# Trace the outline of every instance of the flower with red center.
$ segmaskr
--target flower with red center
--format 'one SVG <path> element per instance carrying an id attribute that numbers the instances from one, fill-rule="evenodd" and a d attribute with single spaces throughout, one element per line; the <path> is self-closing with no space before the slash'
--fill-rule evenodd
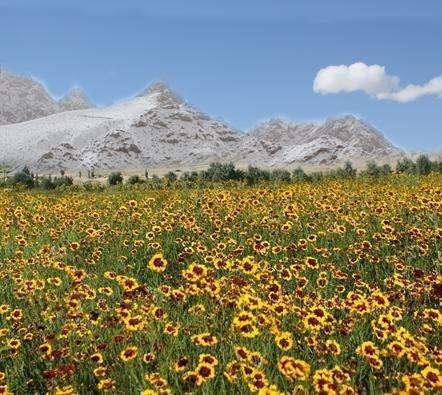
<path id="1" fill-rule="evenodd" d="M 380 352 L 376 345 L 372 342 L 371 341 L 367 341 L 365 342 L 364 342 L 358 347 L 356 351 L 358 355 L 360 355 L 366 358 L 377 357 L 378 357 Z"/>
<path id="2" fill-rule="evenodd" d="M 186 356 L 182 356 L 176 361 L 173 367 L 173 369 L 177 372 L 179 372 L 184 370 L 187 368 L 189 361 L 189 360 Z"/>
<path id="3" fill-rule="evenodd" d="M 195 372 L 197 376 L 197 384 L 200 385 L 204 382 L 209 380 L 215 377 L 215 369 L 213 365 L 208 364 L 204 363 L 201 363 L 196 367 Z"/>
<path id="4" fill-rule="evenodd" d="M 168 264 L 162 253 L 157 253 L 150 259 L 148 263 L 148 267 L 152 270 L 159 273 L 164 272 Z"/>
<path id="5" fill-rule="evenodd" d="M 200 354 L 199 357 L 199 362 L 202 363 L 208 364 L 214 366 L 216 366 L 218 363 L 218 359 L 215 357 L 209 354 Z"/>
<path id="6" fill-rule="evenodd" d="M 291 349 L 293 346 L 293 341 L 292 334 L 289 332 L 282 332 L 275 337 L 275 342 L 279 348 L 283 350 L 283 351 L 287 351 Z"/>
<path id="7" fill-rule="evenodd" d="M 306 380 L 309 375 L 310 371 L 310 365 L 304 361 L 300 360 L 287 356 L 282 356 L 278 363 L 278 368 L 281 373 L 290 380 Z"/>
<path id="8" fill-rule="evenodd" d="M 434 389 L 438 389 L 442 388 L 442 376 L 440 372 L 437 368 L 432 368 L 431 366 L 427 366 L 426 368 L 421 371 L 421 376 L 425 378 L 430 387 Z"/>
<path id="9" fill-rule="evenodd" d="M 134 346 L 129 346 L 120 352 L 120 358 L 125 362 L 132 360 L 137 357 L 138 352 L 138 348 Z"/>
<path id="10" fill-rule="evenodd" d="M 325 344 L 328 352 L 335 356 L 340 354 L 341 352 L 341 348 L 339 344 L 339 343 L 334 340 L 327 340 Z"/>
<path id="11" fill-rule="evenodd" d="M 154 361 L 156 357 L 155 356 L 153 353 L 145 353 L 142 357 L 143 362 L 148 363 L 150 363 Z"/>
<path id="12" fill-rule="evenodd" d="M 101 353 L 95 353 L 91 355 L 90 358 L 91 361 L 97 364 L 101 364 L 103 361 L 103 357 Z"/>
<path id="13" fill-rule="evenodd" d="M 18 309 L 14 309 L 10 314 L 11 319 L 15 321 L 19 321 L 23 316 L 22 310 Z"/>
<path id="14" fill-rule="evenodd" d="M 317 259 L 313 257 L 308 257 L 305 259 L 305 263 L 307 266 L 308 267 L 312 269 L 317 269 L 319 266 Z"/>

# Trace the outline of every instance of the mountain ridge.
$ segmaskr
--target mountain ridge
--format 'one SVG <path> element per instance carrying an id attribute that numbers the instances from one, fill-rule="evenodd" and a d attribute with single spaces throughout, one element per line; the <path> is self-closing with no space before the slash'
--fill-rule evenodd
<path id="1" fill-rule="evenodd" d="M 52 107 L 48 105 L 49 113 L 42 117 L 0 126 L 0 135 L 5 143 L 0 148 L 0 162 L 5 162 L 14 167 L 26 165 L 40 171 L 56 171 L 62 169 L 122 169 L 156 166 L 188 166 L 206 164 L 212 161 L 231 161 L 267 167 L 285 167 L 299 164 L 328 165 L 342 160 L 363 159 L 367 160 L 403 154 L 403 151 L 393 145 L 375 128 L 353 115 L 328 119 L 322 123 L 296 123 L 287 119 L 275 118 L 259 124 L 246 133 L 239 132 L 225 122 L 212 118 L 187 102 L 164 82 L 159 81 L 150 85 L 132 99 L 101 108 L 95 108 L 82 90 L 74 88 Z M 35 86 L 37 100 L 45 96 L 38 91 L 44 86 Z M 32 107 L 28 97 L 25 102 Z"/>

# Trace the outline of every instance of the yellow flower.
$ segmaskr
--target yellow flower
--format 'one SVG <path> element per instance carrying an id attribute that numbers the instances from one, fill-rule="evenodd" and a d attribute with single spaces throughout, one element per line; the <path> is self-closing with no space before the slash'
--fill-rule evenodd
<path id="1" fill-rule="evenodd" d="M 132 360 L 135 358 L 136 358 L 138 352 L 138 348 L 134 346 L 129 346 L 120 352 L 120 358 L 125 362 Z"/>
<path id="2" fill-rule="evenodd" d="M 293 341 L 292 334 L 289 332 L 282 332 L 275 337 L 275 342 L 279 348 L 285 351 L 287 351 L 291 349 L 293 345 Z"/>
<path id="3" fill-rule="evenodd" d="M 158 272 L 164 272 L 168 264 L 162 253 L 158 253 L 154 255 L 151 258 L 148 263 L 148 267 L 152 270 Z"/>
<path id="4" fill-rule="evenodd" d="M 283 356 L 278 363 L 278 368 L 280 372 L 290 380 L 306 380 L 309 375 L 310 371 L 310 365 L 304 361 L 292 358 L 293 357 Z"/>

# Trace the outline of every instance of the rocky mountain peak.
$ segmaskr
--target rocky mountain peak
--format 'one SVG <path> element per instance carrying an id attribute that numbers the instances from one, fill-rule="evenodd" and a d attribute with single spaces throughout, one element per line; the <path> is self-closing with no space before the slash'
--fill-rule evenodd
<path id="1" fill-rule="evenodd" d="M 59 111 L 58 103 L 54 100 L 41 83 L 35 79 L 13 74 L 0 68 L 0 124 L 17 123 L 49 115 Z"/>
<path id="2" fill-rule="evenodd" d="M 72 87 L 68 92 L 59 102 L 60 106 L 66 111 L 85 109 L 93 108 L 95 107 L 86 94 L 82 88 L 78 87 Z"/>
<path id="3" fill-rule="evenodd" d="M 174 108 L 178 108 L 185 103 L 183 99 L 175 92 L 170 88 L 168 84 L 162 81 L 157 81 L 152 84 L 138 95 L 138 97 L 156 95 L 158 104 L 162 107 L 171 109 Z"/>

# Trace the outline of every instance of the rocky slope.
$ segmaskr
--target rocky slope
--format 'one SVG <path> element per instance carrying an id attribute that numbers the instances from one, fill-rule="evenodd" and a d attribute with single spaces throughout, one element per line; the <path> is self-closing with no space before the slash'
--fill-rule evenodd
<path id="1" fill-rule="evenodd" d="M 246 162 L 256 165 L 265 165 L 279 167 L 297 164 L 329 165 L 333 163 L 348 160 L 368 160 L 401 155 L 402 151 L 393 145 L 382 135 L 376 129 L 350 114 L 349 116 L 328 120 L 323 124 L 298 124 L 286 120 L 276 119 L 259 125 L 245 136 L 240 149 Z"/>
<path id="2" fill-rule="evenodd" d="M 149 166 L 188 165 L 206 163 L 232 156 L 242 136 L 225 124 L 212 119 L 184 102 L 165 85 L 158 82 L 134 99 L 105 108 L 69 111 L 30 121 L 0 127 L 0 135 L 5 143 L 0 148 L 0 159 L 14 167 L 19 167 L 25 164 L 38 171 L 55 171 L 61 169 L 91 169 L 95 168 L 116 169 L 131 169 Z"/>
<path id="3" fill-rule="evenodd" d="M 23 77 L 15 75 L 0 69 L 0 125 L 21 122 L 49 115 L 58 112 L 60 109 L 58 104 L 48 93 L 41 83 L 31 78 Z"/>
<path id="4" fill-rule="evenodd" d="M 93 105 L 82 90 L 75 88 L 69 91 L 60 101 L 56 101 L 47 91 L 43 85 L 35 79 L 23 76 L 16 75 L 4 70 L 0 70 L 0 125 L 16 123 L 27 121 L 48 116 L 59 112 L 89 108 L 93 107 Z"/>
<path id="5" fill-rule="evenodd" d="M 224 123 L 213 119 L 191 106 L 161 82 L 153 84 L 134 98 L 105 108 L 94 108 L 84 92 L 77 88 L 72 90 L 57 103 L 37 81 L 1 72 L 0 77 L 0 163 L 4 162 L 15 168 L 26 165 L 40 172 L 51 172 L 63 169 L 138 169 L 148 167 L 190 167 L 216 161 L 232 161 L 246 165 L 250 164 L 265 167 L 290 167 L 298 165 L 331 165 L 348 160 L 365 162 L 371 159 L 383 159 L 400 156 L 403 152 L 394 146 L 374 128 L 353 116 L 331 119 L 322 124 L 299 124 L 286 120 L 276 119 L 263 123 L 247 133 L 240 133 Z"/>
<path id="6" fill-rule="evenodd" d="M 74 110 L 94 108 L 95 106 L 90 100 L 86 94 L 81 88 L 75 87 L 70 90 L 62 99 L 60 99 L 58 103 L 62 111 L 70 111 Z"/>

